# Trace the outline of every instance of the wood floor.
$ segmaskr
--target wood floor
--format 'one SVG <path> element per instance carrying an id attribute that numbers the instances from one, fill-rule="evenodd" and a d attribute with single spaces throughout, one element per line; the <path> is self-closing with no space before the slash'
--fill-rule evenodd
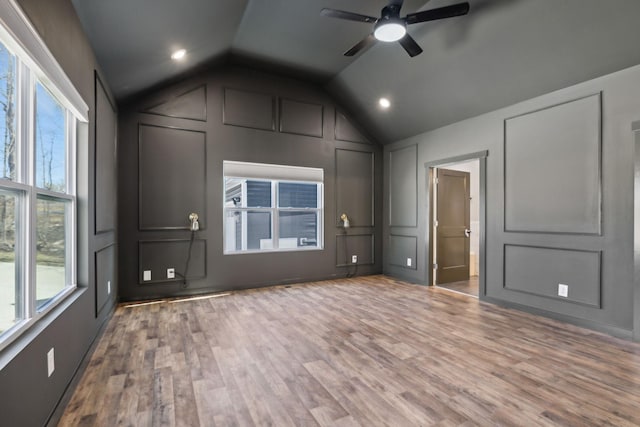
<path id="1" fill-rule="evenodd" d="M 120 306 L 109 324 L 59 424 L 63 426 L 407 426 L 640 426 L 640 345 L 540 317 L 497 307 L 454 292 L 404 283 L 381 275 L 300 285 L 238 292 L 215 298 L 128 307 Z"/>
<path id="2" fill-rule="evenodd" d="M 440 284 L 436 285 L 439 287 L 451 290 L 478 297 L 479 293 L 479 276 L 471 276 L 469 280 Z"/>

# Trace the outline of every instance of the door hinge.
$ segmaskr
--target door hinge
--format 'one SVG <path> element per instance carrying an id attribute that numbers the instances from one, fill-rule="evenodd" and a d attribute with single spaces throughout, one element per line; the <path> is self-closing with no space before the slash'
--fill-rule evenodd
<path id="1" fill-rule="evenodd" d="M 438 264 L 436 263 L 433 264 L 433 269 L 436 270 L 438 269 Z"/>
<path id="2" fill-rule="evenodd" d="M 438 220 L 434 220 L 434 226 L 437 227 L 438 227 L 439 223 L 438 224 Z"/>
<path id="3" fill-rule="evenodd" d="M 439 178 L 435 178 L 434 182 L 435 182 L 436 185 L 439 184 Z"/>

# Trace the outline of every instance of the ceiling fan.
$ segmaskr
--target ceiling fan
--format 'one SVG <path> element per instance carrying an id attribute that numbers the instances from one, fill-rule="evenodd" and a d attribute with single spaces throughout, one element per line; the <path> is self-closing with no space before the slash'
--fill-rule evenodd
<path id="1" fill-rule="evenodd" d="M 398 41 L 411 57 L 418 55 L 424 51 L 406 31 L 406 26 L 418 23 L 443 19 L 467 14 L 469 10 L 469 3 L 467 2 L 452 5 L 409 14 L 402 18 L 400 16 L 400 9 L 402 5 L 402 0 L 393 0 L 382 9 L 380 18 L 373 17 L 345 11 L 327 8 L 321 9 L 321 15 L 329 17 L 373 24 L 373 32 L 344 53 L 345 56 L 353 56 L 362 50 L 378 41 L 390 42 Z"/>

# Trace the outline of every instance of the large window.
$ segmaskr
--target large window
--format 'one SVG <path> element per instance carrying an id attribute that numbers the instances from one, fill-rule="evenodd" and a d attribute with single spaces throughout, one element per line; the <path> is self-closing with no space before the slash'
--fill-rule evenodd
<path id="1" fill-rule="evenodd" d="M 43 58 L 41 42 L 36 35 L 14 30 L 16 25 L 25 25 L 20 13 L 7 4 L 0 4 L 0 348 L 5 346 L 71 293 L 76 286 L 75 271 L 75 236 L 76 228 L 75 163 L 76 127 L 78 120 L 85 120 L 86 106 L 75 90 L 69 92 L 70 84 L 50 55 Z M 19 42 L 12 38 L 17 32 L 28 38 Z M 30 48 L 35 48 L 37 58 L 32 57 Z"/>
<path id="2" fill-rule="evenodd" d="M 322 233 L 323 215 L 323 169 L 224 161 L 225 198 L 224 202 L 225 216 L 224 243 L 225 253 L 236 253 L 261 251 L 322 249 L 323 245 Z"/>

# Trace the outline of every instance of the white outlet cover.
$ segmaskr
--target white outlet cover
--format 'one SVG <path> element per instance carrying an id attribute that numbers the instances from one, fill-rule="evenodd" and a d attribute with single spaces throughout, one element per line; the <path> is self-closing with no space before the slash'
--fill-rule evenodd
<path id="1" fill-rule="evenodd" d="M 47 365 L 48 377 L 50 377 L 53 373 L 55 369 L 54 350 L 54 348 L 51 348 L 47 353 Z"/>
<path id="2" fill-rule="evenodd" d="M 145 270 L 143 273 L 143 281 L 150 281 L 151 279 L 151 270 Z"/>
<path id="3" fill-rule="evenodd" d="M 358 260 L 358 256 L 356 255 L 352 255 L 352 262 L 353 264 L 357 263 Z"/>
<path id="4" fill-rule="evenodd" d="M 412 266 L 412 258 L 407 258 L 407 266 L 410 267 Z"/>
<path id="5" fill-rule="evenodd" d="M 167 278 L 170 279 L 176 278 L 175 277 L 175 269 L 173 268 L 168 268 L 167 271 Z"/>
<path id="6" fill-rule="evenodd" d="M 558 284 L 558 295 L 562 297 L 568 297 L 568 285 L 564 284 Z"/>

